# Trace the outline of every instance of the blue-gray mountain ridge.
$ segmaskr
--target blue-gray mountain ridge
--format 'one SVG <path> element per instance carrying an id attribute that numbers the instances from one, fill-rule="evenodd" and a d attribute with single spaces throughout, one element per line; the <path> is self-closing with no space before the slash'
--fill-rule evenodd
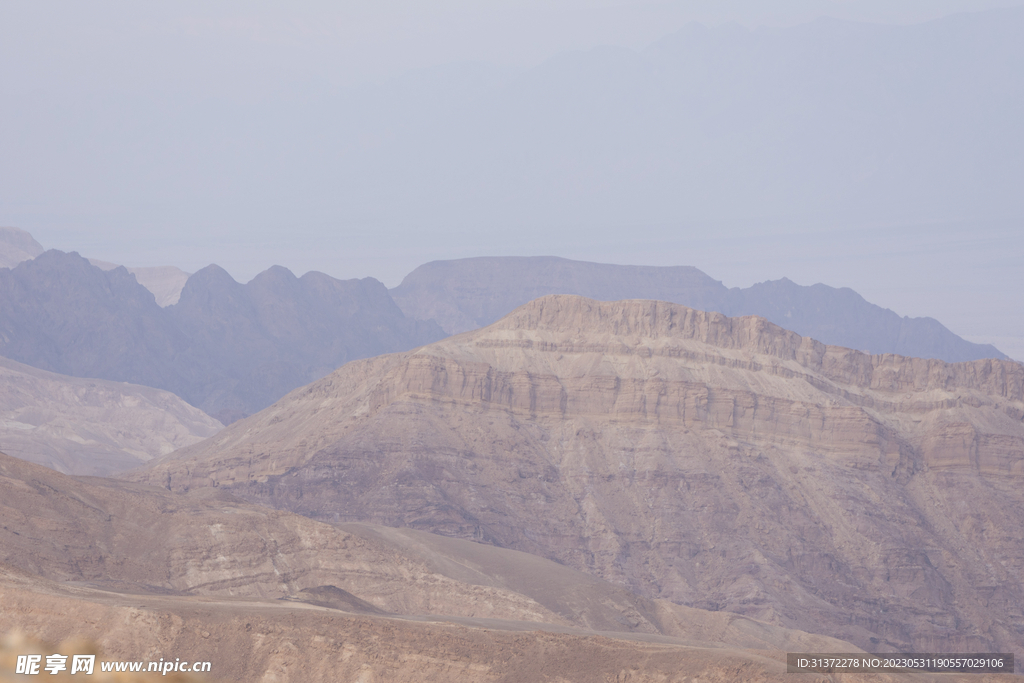
<path id="1" fill-rule="evenodd" d="M 384 285 L 373 278 L 342 281 L 314 271 L 298 278 L 281 266 L 271 267 L 243 286 L 217 265 L 208 266 L 189 277 L 176 304 L 161 309 L 153 295 L 122 266 L 105 272 L 76 254 L 50 250 L 11 269 L 0 269 L 0 355 L 59 374 L 130 382 L 168 390 L 226 423 L 265 408 L 289 391 L 321 377 L 350 360 L 413 348 L 446 336 L 436 323 L 408 320 L 391 299 Z"/>
<path id="2" fill-rule="evenodd" d="M 374 278 L 342 281 L 314 271 L 297 278 L 285 268 L 274 265 L 243 286 L 214 264 L 190 276 L 177 303 L 163 309 L 123 266 L 104 272 L 76 254 L 50 250 L 11 269 L 0 269 L 0 355 L 38 368 L 70 376 L 124 381 L 169 390 L 225 423 L 264 409 L 293 389 L 312 382 L 351 360 L 415 348 L 451 334 L 485 326 L 530 300 L 549 294 L 575 294 L 601 300 L 656 299 L 735 316 L 756 314 L 800 334 L 830 344 L 867 351 L 955 361 L 1005 357 L 995 347 L 967 342 L 931 318 L 906 318 L 869 303 L 853 291 L 819 285 L 803 287 L 786 280 L 762 283 L 746 289 L 730 289 L 693 267 L 625 266 L 579 262 L 553 257 L 489 257 L 428 263 L 416 269 L 391 293 Z"/>
<path id="3" fill-rule="evenodd" d="M 910 318 L 868 302 L 853 290 L 822 285 L 802 286 L 787 279 L 759 283 L 747 288 L 728 288 L 696 268 L 687 266 L 665 267 L 616 265 L 583 262 L 547 256 L 543 257 L 485 257 L 431 262 L 418 267 L 390 292 L 405 314 L 411 318 L 436 320 L 447 332 L 454 334 L 490 325 L 528 301 L 550 294 L 573 294 L 603 301 L 650 299 L 676 303 L 700 310 L 716 311 L 731 317 L 759 315 L 780 326 L 830 345 L 842 346 L 874 354 L 888 353 L 953 362 L 1007 357 L 992 345 L 975 344 L 959 337 L 933 318 Z"/>

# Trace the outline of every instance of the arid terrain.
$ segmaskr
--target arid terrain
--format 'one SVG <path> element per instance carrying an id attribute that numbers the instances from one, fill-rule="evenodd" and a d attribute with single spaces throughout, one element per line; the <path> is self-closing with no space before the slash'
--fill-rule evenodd
<path id="1" fill-rule="evenodd" d="M 106 475 L 134 468 L 149 460 L 202 440 L 218 432 L 223 426 L 216 420 L 169 392 L 143 386 L 104 380 L 77 378 L 44 371 L 0 357 L 0 451 L 70 474 Z"/>
<path id="2" fill-rule="evenodd" d="M 95 478 L 74 478 L 0 454 L 0 631 L 28 632 L 51 643 L 73 640 L 94 642 L 109 659 L 153 659 L 169 655 L 216 662 L 218 679 L 250 681 L 356 680 L 365 681 L 437 681 L 620 680 L 642 681 L 681 680 L 681 671 L 708 680 L 782 680 L 784 651 L 854 651 L 850 644 L 733 615 L 643 599 L 623 589 L 536 556 L 415 531 L 360 524 L 329 525 L 296 515 L 241 503 L 216 490 L 196 490 L 185 496 L 140 485 Z"/>
<path id="3" fill-rule="evenodd" d="M 195 683 L 1024 683 L 1024 39 L 1024 0 L 641 0 L 126 3 L 0 2 L 0 453 L 0 682 Z M 886 658 L 918 660 L 899 671 Z"/>
<path id="4" fill-rule="evenodd" d="M 355 362 L 196 446 L 180 450 L 129 477 L 179 492 L 210 487 L 256 502 L 333 523 L 358 521 L 419 529 L 541 555 L 654 599 L 743 615 L 777 625 L 836 637 L 873 650 L 1015 650 L 1023 643 L 1024 514 L 1019 483 L 1024 467 L 1024 366 L 995 359 L 955 364 L 830 348 L 754 317 L 734 319 L 654 301 L 601 302 L 555 295 L 531 302 L 494 325 L 409 352 Z"/>
<path id="5" fill-rule="evenodd" d="M 494 325 L 406 352 L 352 362 L 263 411 L 117 478 L 77 477 L 0 454 L 0 631 L 48 643 L 87 642 L 109 659 L 153 660 L 172 655 L 216 662 L 213 678 L 240 681 L 667 681 L 798 680 L 785 672 L 785 652 L 1016 651 L 1023 642 L 1020 473 L 1024 467 L 1024 366 L 1002 359 L 954 364 L 828 347 L 754 317 L 736 319 L 657 301 L 599 302 L 575 296 L 548 296 L 522 307 Z M 129 425 L 112 406 L 140 404 L 147 388 L 67 378 L 8 362 L 9 383 L 66 416 L 69 435 L 106 429 L 131 445 Z M 956 676 L 871 676 L 837 675 L 832 680 L 956 680 Z M 167 414 L 182 408 L 147 397 Z"/>

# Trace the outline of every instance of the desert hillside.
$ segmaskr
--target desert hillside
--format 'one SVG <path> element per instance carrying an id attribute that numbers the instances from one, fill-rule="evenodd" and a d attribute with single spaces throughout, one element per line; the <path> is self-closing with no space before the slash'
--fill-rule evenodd
<path id="1" fill-rule="evenodd" d="M 749 680 L 775 680 L 783 673 L 785 651 L 849 651 L 851 644 L 730 614 L 689 608 L 643 598 L 611 584 L 544 559 L 515 551 L 415 531 L 360 524 L 328 525 L 297 515 L 244 504 L 217 490 L 199 489 L 185 495 L 107 479 L 70 477 L 0 453 L 0 632 L 27 632 L 50 643 L 91 641 L 109 658 L 152 659 L 171 654 L 216 662 L 216 679 L 303 682 L 312 677 L 357 680 L 524 681 L 559 671 L 563 680 L 586 681 L 597 672 L 614 677 L 627 670 L 635 681 L 668 681 L 680 671 L 701 672 L 710 680 L 731 680 L 738 672 Z M 6 662 L 10 647 L 0 649 L 0 666 Z"/>
<path id="2" fill-rule="evenodd" d="M 105 475 L 130 469 L 150 460 L 213 435 L 224 427 L 219 422 L 171 393 L 148 387 L 104 380 L 71 377 L 41 370 L 0 357 L 0 451 L 68 473 L 87 475 Z"/>
<path id="3" fill-rule="evenodd" d="M 494 325 L 405 353 L 354 362 L 214 437 L 154 463 L 131 477 L 177 491 L 214 485 L 235 495 L 330 522 L 363 521 L 465 538 L 545 556 L 645 595 L 709 610 L 723 610 L 794 628 L 836 636 L 871 649 L 1015 649 L 1024 625 L 1024 511 L 1020 483 L 1024 467 L 1024 366 L 995 360 L 953 364 L 828 347 L 757 318 L 731 318 L 655 301 L 602 302 L 556 295 L 530 302 Z"/>

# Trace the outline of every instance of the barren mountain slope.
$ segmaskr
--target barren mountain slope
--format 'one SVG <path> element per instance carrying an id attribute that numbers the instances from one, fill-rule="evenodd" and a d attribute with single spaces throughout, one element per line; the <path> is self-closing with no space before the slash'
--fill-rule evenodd
<path id="1" fill-rule="evenodd" d="M 786 671 L 784 653 L 686 645 L 663 638 L 629 637 L 625 634 L 597 634 L 528 623 L 450 618 L 413 619 L 357 614 L 288 602 L 120 594 L 57 585 L 0 569 L 0 632 L 13 628 L 30 632 L 51 642 L 87 639 L 100 645 L 102 660 L 155 661 L 159 658 L 187 657 L 188 661 L 211 661 L 214 679 L 256 683 L 305 683 L 325 681 L 356 681 L 360 683 L 505 683 L 623 681 L 634 683 L 680 683 L 697 680 L 713 683 L 784 681 L 798 680 Z M 843 676 L 843 683 L 928 680 L 921 676 L 870 675 Z M 15 661 L 0 650 L 0 682 L 23 677 L 6 678 Z M 971 676 L 972 683 L 1019 679 L 1013 677 Z M 23 646 L 8 649 L 11 655 L 34 651 Z M 944 680 L 965 680 L 969 677 L 946 676 Z"/>
<path id="2" fill-rule="evenodd" d="M 224 425 L 169 392 L 121 382 L 70 377 L 41 370 L 0 357 L 0 450 L 65 473 L 93 475 L 104 475 L 126 470 L 217 433 Z"/>
<path id="3" fill-rule="evenodd" d="M 526 619 L 569 625 L 572 621 L 559 616 L 530 599 L 502 587 L 482 586 L 451 579 L 383 543 L 293 514 L 246 505 L 210 490 L 195 498 L 173 495 L 146 487 L 97 478 L 76 479 L 0 454 L 0 517 L 3 521 L 0 563 L 52 580 L 80 582 L 113 590 L 270 598 L 300 596 L 301 590 L 332 585 L 367 600 L 383 611 L 413 614 L 445 613 L 471 617 Z M 649 622 L 643 630 L 656 632 Z M 632 596 L 622 590 L 623 601 Z"/>
<path id="4" fill-rule="evenodd" d="M 602 302 L 556 295 L 531 302 L 495 325 L 405 353 L 354 362 L 203 443 L 154 463 L 132 477 L 176 490 L 215 485 L 245 498 L 330 521 L 360 520 L 470 538 L 550 557 L 652 596 L 714 610 L 722 609 L 846 639 L 866 648 L 1011 649 L 1024 643 L 1024 508 L 1020 486 L 1024 463 L 1024 366 L 1004 360 L 951 364 L 823 346 L 754 317 L 734 319 L 653 301 Z"/>
<path id="5" fill-rule="evenodd" d="M 382 680 L 389 667 L 412 667 L 417 660 L 437 669 L 435 680 L 459 680 L 472 643 L 478 680 L 504 679 L 492 672 L 530 670 L 530 657 L 548 658 L 545 648 L 527 655 L 540 642 L 566 650 L 552 666 L 575 665 L 573 680 L 590 680 L 610 664 L 659 652 L 677 667 L 691 665 L 714 671 L 740 663 L 756 675 L 778 672 L 785 650 L 848 651 L 852 644 L 738 617 L 646 600 L 601 580 L 529 554 L 408 530 L 349 523 L 340 529 L 293 514 L 251 506 L 215 490 L 198 490 L 186 495 L 100 478 L 72 478 L 0 453 L 0 634 L 14 627 L 43 640 L 88 639 L 100 642 L 108 656 L 135 659 L 174 655 L 214 661 L 219 679 L 262 680 L 255 672 L 288 669 L 280 680 L 328 680 L 319 667 L 342 664 L 367 667 Z M 377 662 L 374 647 L 384 647 L 391 659 Z M 467 640 L 467 648 L 451 648 L 459 638 Z"/>
<path id="6" fill-rule="evenodd" d="M 138 283 L 147 289 L 153 294 L 157 304 L 162 308 L 177 303 L 180 298 L 181 292 L 190 275 L 175 266 L 157 266 L 155 267 L 127 267 L 128 272 L 135 276 Z M 120 265 L 92 258 L 88 258 L 89 263 L 104 271 L 111 271 Z"/>

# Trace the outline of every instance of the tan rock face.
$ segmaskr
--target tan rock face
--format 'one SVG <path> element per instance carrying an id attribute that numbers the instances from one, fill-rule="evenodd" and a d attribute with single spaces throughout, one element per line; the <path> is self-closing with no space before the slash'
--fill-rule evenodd
<path id="1" fill-rule="evenodd" d="M 332 522 L 361 521 L 416 528 L 540 554 L 657 598 L 709 609 L 726 610 L 843 638 L 869 649 L 1011 649 L 1024 643 L 1024 500 L 1024 367 L 1006 360 L 952 364 L 827 347 L 756 318 L 733 318 L 651 301 L 606 303 L 561 296 L 540 298 L 492 326 L 405 353 L 352 363 L 216 436 L 154 464 L 136 478 L 175 490 L 214 485 L 246 498 Z"/>
<path id="2" fill-rule="evenodd" d="M 470 617 L 534 620 L 569 626 L 578 616 L 564 617 L 497 581 L 455 579 L 412 552 L 401 552 L 372 529 L 361 524 L 344 531 L 294 514 L 232 502 L 229 496 L 183 497 L 144 487 L 99 479 L 79 481 L 0 454 L 0 563 L 53 581 L 71 581 L 118 590 L 275 599 L 299 594 L 305 589 L 331 585 L 366 599 L 385 612 L 407 614 L 448 614 Z M 642 631 L 657 632 L 631 604 L 632 596 L 620 589 L 617 606 L 633 614 Z M 612 624 L 621 614 L 590 601 L 578 614 L 597 608 L 588 618 Z M 514 556 L 504 561 L 515 566 L 519 552 L 488 548 Z"/>
<path id="3" fill-rule="evenodd" d="M 121 382 L 71 377 L 34 368 L 0 357 L 0 450 L 66 473 L 89 475 L 104 475 L 127 470 L 213 435 L 223 428 L 221 423 L 167 391 Z"/>

